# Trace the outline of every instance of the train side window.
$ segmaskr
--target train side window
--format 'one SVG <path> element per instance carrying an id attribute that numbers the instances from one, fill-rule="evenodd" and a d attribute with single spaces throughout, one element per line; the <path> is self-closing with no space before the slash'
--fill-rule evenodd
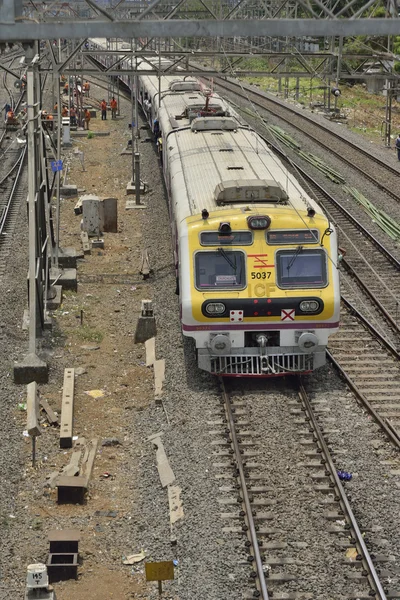
<path id="1" fill-rule="evenodd" d="M 243 289 L 246 287 L 245 267 L 245 257 L 243 252 L 227 250 L 220 248 L 218 250 L 209 252 L 202 251 L 195 253 L 195 285 L 198 290 Z"/>
<path id="2" fill-rule="evenodd" d="M 285 250 L 280 250 L 276 252 L 277 285 L 282 289 L 305 288 L 322 288 L 326 287 L 328 283 L 327 258 L 325 251 L 321 249 L 304 249 L 301 245 L 296 248 Z"/>

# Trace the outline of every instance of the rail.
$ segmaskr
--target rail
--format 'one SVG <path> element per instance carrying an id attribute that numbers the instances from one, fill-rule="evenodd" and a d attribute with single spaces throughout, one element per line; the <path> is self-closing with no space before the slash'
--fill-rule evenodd
<path id="1" fill-rule="evenodd" d="M 243 462 L 241 456 L 236 430 L 235 423 L 230 403 L 230 399 L 225 386 L 223 379 L 219 378 L 222 389 L 222 393 L 225 405 L 231 437 L 233 447 L 239 475 L 242 494 L 246 512 L 246 518 L 255 562 L 258 580 L 260 587 L 261 598 L 264 600 L 269 600 L 269 597 L 265 580 L 260 550 L 258 543 L 255 523 L 253 518 L 251 505 L 244 472 Z"/>
<path id="2" fill-rule="evenodd" d="M 355 542 L 358 551 L 362 558 L 363 565 L 368 573 L 368 579 L 371 586 L 378 596 L 379 600 L 386 600 L 387 597 L 383 588 L 369 552 L 366 546 L 364 539 L 350 505 L 343 487 L 339 479 L 336 468 L 324 437 L 315 416 L 306 392 L 304 387 L 300 382 L 299 387 L 299 395 L 305 409 L 312 425 L 313 429 L 325 458 L 327 466 L 330 472 L 330 476 L 334 483 L 337 494 L 343 511 L 350 526 Z"/>

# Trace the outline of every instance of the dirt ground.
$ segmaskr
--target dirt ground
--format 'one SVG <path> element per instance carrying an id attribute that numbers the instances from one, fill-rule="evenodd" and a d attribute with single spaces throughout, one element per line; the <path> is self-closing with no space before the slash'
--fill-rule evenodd
<path id="1" fill-rule="evenodd" d="M 75 183 L 83 193 L 118 198 L 118 233 L 104 233 L 104 249 L 93 249 L 91 255 L 78 262 L 78 293 L 65 292 L 62 305 L 54 314 L 55 322 L 52 335 L 56 347 L 51 366 L 58 361 L 66 367 L 81 367 L 82 374 L 75 377 L 74 435 L 90 440 L 99 440 L 87 501 L 84 505 L 57 505 L 55 490 L 45 490 L 45 498 L 38 496 L 30 502 L 29 510 L 43 523 L 43 531 L 49 530 L 45 520 L 56 520 L 59 528 L 74 528 L 75 521 L 87 520 L 87 527 L 81 530 L 80 553 L 85 568 L 79 568 L 79 579 L 55 584 L 57 600 L 109 600 L 113 598 L 148 598 L 142 574 L 132 576 L 132 566 L 122 565 L 122 554 L 139 552 L 140 548 L 113 547 L 102 541 L 103 532 L 112 525 L 112 518 L 103 517 L 93 518 L 95 511 L 115 511 L 122 520 L 135 500 L 135 484 L 126 466 L 129 461 L 127 450 L 132 441 L 128 422 L 133 408 L 143 407 L 153 400 L 153 374 L 145 365 L 144 345 L 134 345 L 134 335 L 142 298 L 151 297 L 151 286 L 144 287 L 139 274 L 142 242 L 139 211 L 125 209 L 127 184 L 132 170 L 131 155 L 120 155 L 131 135 L 124 116 L 112 121 L 109 114 L 108 120 L 92 119 L 90 128 L 95 132 L 109 132 L 110 136 L 75 139 L 73 149 L 63 158 L 69 162 L 68 183 Z M 81 216 L 74 216 L 74 208 L 77 198 L 62 200 L 61 219 L 61 246 L 81 249 L 80 230 Z M 71 453 L 58 448 L 58 430 L 51 431 L 53 444 L 47 448 L 47 462 L 38 466 L 40 472 L 57 470 L 68 463 Z M 62 394 L 62 368 L 50 372 L 50 384 L 40 387 L 41 394 L 55 410 L 60 410 Z M 100 444 L 106 438 L 117 438 L 118 445 L 104 447 Z M 75 152 L 76 148 L 84 152 L 85 172 Z M 27 462 L 31 447 L 27 443 Z M 129 114 L 123 103 L 122 112 Z"/>
<path id="2" fill-rule="evenodd" d="M 81 530 L 80 553 L 83 566 L 78 569 L 78 579 L 55 584 L 57 600 L 100 600 L 149 598 L 156 585 L 144 582 L 143 568 L 136 569 L 122 563 L 122 556 L 140 551 L 141 547 L 128 547 L 122 543 L 111 544 L 107 533 L 113 526 L 113 516 L 92 516 L 98 511 L 115 511 L 120 519 L 126 517 L 137 500 L 129 464 L 129 445 L 135 443 L 129 426 L 132 410 L 148 406 L 154 399 L 152 371 L 146 368 L 144 345 L 134 345 L 134 335 L 142 298 L 152 298 L 152 286 L 140 277 L 141 252 L 145 242 L 141 227 L 140 210 L 126 210 L 126 187 L 132 171 L 132 155 L 121 155 L 131 137 L 127 125 L 131 108 L 122 102 L 122 116 L 116 121 L 92 119 L 90 126 L 94 132 L 109 132 L 109 136 L 75 139 L 74 147 L 63 156 L 69 167 L 67 182 L 76 184 L 83 194 L 95 194 L 101 197 L 116 197 L 118 201 L 118 233 L 104 233 L 104 249 L 95 249 L 78 264 L 78 293 L 64 293 L 62 306 L 54 313 L 55 323 L 52 334 L 54 345 L 49 384 L 40 387 L 41 394 L 55 410 L 60 411 L 64 368 L 73 367 L 81 370 L 75 381 L 75 403 L 74 434 L 87 440 L 99 439 L 99 446 L 94 465 L 87 501 L 84 505 L 57 505 L 55 491 L 47 488 L 44 493 L 27 493 L 26 501 L 33 519 L 39 519 L 44 533 L 56 523 L 57 528 L 77 528 Z M 63 200 L 61 211 L 61 246 L 81 250 L 80 217 L 73 214 L 77 198 Z M 40 459 L 37 472 L 44 478 L 46 473 L 60 469 L 68 463 L 71 453 L 60 450 L 58 442 L 59 432 L 48 427 L 46 431 L 46 460 Z M 101 446 L 105 438 L 117 438 L 119 445 Z M 153 165 L 144 165 L 143 175 L 146 179 L 146 169 L 158 168 L 155 155 Z M 85 171 L 75 151 L 84 151 Z M 101 99 L 103 92 L 92 86 L 92 94 Z M 26 463 L 30 461 L 30 444 L 26 440 Z M 375 122 L 380 123 L 382 111 L 378 108 Z M 34 471 L 30 470 L 28 477 L 34 477 Z"/>

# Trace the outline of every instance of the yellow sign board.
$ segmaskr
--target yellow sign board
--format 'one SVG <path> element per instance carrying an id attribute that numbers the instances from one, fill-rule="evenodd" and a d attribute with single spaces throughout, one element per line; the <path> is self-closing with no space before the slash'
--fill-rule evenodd
<path id="1" fill-rule="evenodd" d="M 149 581 L 153 581 L 174 580 L 174 566 L 173 561 L 164 561 L 162 562 L 153 562 L 145 564 L 146 580 Z"/>

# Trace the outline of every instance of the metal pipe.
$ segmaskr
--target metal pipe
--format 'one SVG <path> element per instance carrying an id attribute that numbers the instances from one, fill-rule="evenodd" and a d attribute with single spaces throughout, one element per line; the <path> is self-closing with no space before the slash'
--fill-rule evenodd
<path id="1" fill-rule="evenodd" d="M 141 204 L 140 199 L 140 153 L 135 151 L 134 156 L 134 161 L 135 183 L 135 202 L 137 206 Z M 133 148 L 132 151 L 133 153 Z"/>
<path id="2" fill-rule="evenodd" d="M 35 162 L 35 105 L 34 82 L 34 74 L 33 70 L 35 66 L 31 64 L 27 70 L 27 117 L 28 121 L 27 125 L 28 169 L 28 209 L 29 251 L 29 353 L 36 354 L 36 332 L 37 322 L 36 299 L 36 283 L 35 279 L 36 271 L 36 225 L 35 202 L 36 189 L 35 182 L 36 175 Z"/>
<path id="3" fill-rule="evenodd" d="M 56 245 L 54 254 L 55 266 L 57 269 L 59 266 L 59 254 L 60 232 L 60 185 L 61 171 L 57 171 L 56 186 Z M 61 104 L 60 81 L 60 74 L 57 70 L 57 104 L 58 108 L 57 115 L 57 154 L 56 158 L 58 162 L 61 158 Z M 61 59 L 61 50 L 59 46 L 59 62 Z"/>

